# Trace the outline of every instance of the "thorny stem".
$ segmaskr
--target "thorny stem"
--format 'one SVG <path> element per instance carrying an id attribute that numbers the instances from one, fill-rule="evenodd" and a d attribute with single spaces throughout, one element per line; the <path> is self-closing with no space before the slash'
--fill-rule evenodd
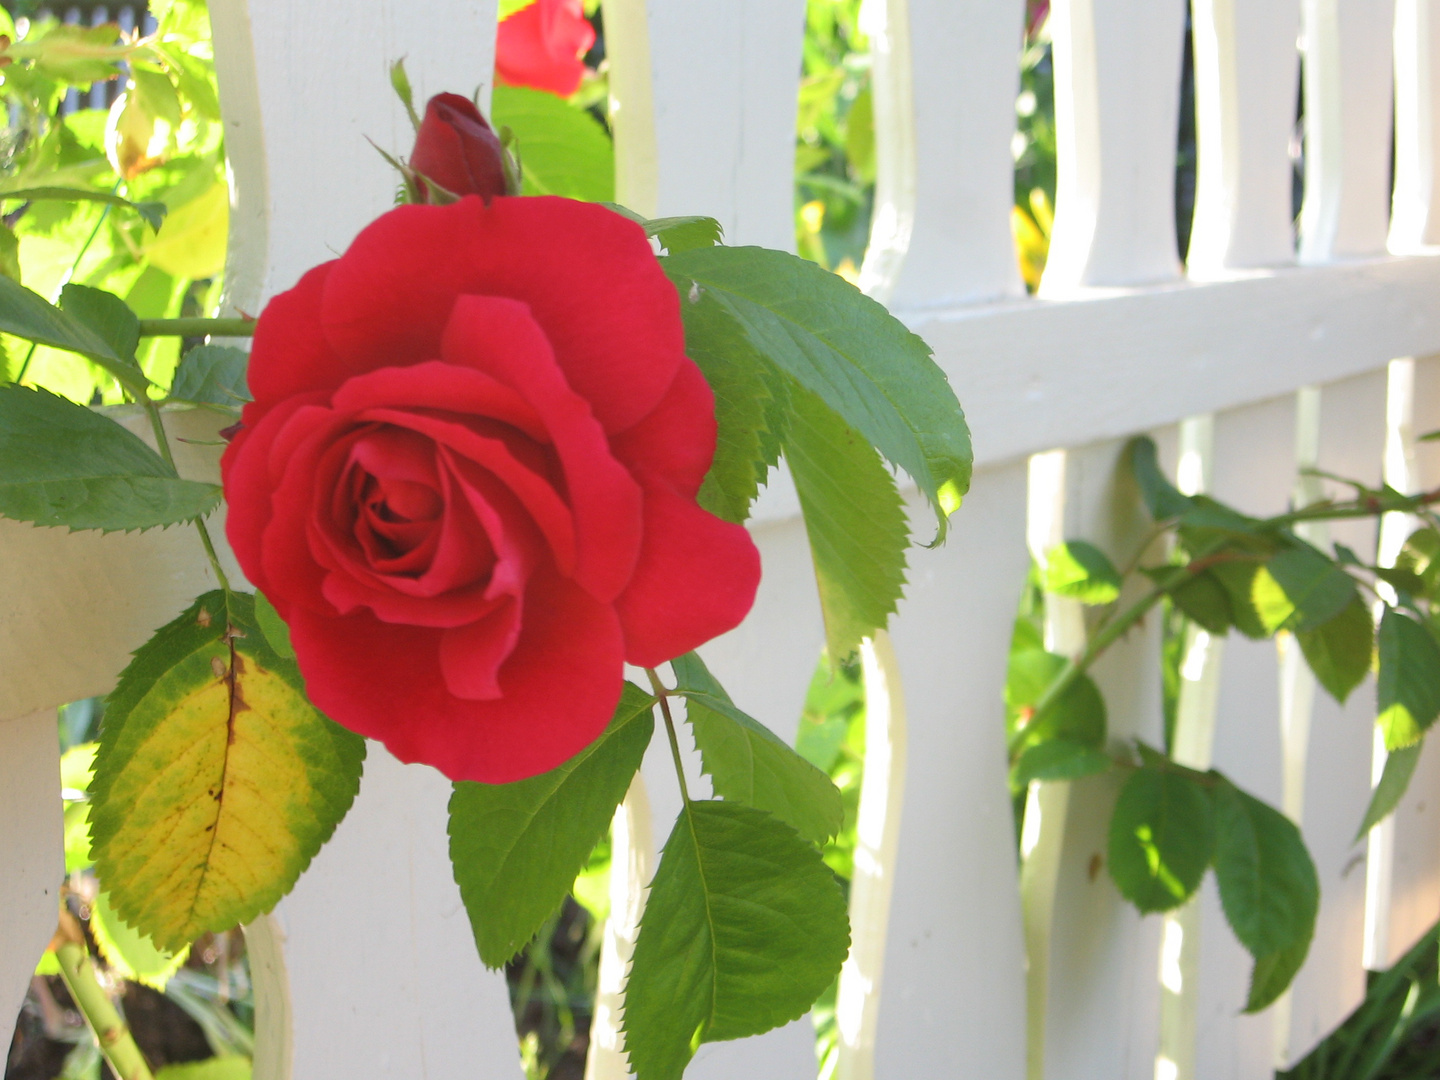
<path id="1" fill-rule="evenodd" d="M 141 337 L 162 336 L 197 337 L 209 336 L 226 337 L 250 337 L 255 333 L 256 320 L 248 318 L 216 318 L 191 317 L 183 318 L 139 319 L 139 332 Z"/>
<path id="2" fill-rule="evenodd" d="M 646 672 L 654 692 L 658 699 L 665 725 L 683 801 L 688 809 L 692 801 L 689 795 L 674 723 L 668 703 L 670 692 L 665 686 L 654 669 L 646 668 Z"/>
<path id="3" fill-rule="evenodd" d="M 1195 554 L 1187 564 L 1173 568 L 1175 572 L 1153 588 L 1128 608 L 1101 625 L 1079 656 L 1070 658 L 1034 706 L 1031 716 L 1038 716 L 1057 701 L 1098 659 L 1102 654 L 1140 620 L 1170 591 L 1187 578 L 1195 576 L 1217 563 L 1244 558 L 1217 550 L 1224 543 L 1223 539 L 1210 548 Z M 1440 488 L 1405 499 L 1400 505 L 1389 505 L 1388 501 L 1368 494 L 1351 501 L 1317 503 L 1257 522 L 1257 531 L 1286 527 L 1299 522 L 1374 516 L 1390 512 L 1420 511 L 1440 501 Z M 1160 527 L 1173 528 L 1181 523 L 1177 520 L 1157 524 L 1157 531 L 1147 536 L 1142 552 L 1158 538 Z M 1133 572 L 1134 567 L 1129 567 L 1125 575 Z"/>
<path id="4" fill-rule="evenodd" d="M 74 1002 L 94 1034 L 101 1052 L 113 1073 L 121 1080 L 153 1080 L 153 1076 L 128 1027 L 99 983 L 80 928 L 68 911 L 62 910 L 55 948 L 62 976 Z"/>
<path id="5" fill-rule="evenodd" d="M 164 427 L 158 403 L 147 396 L 142 403 L 154 433 L 159 451 L 163 459 L 172 469 L 176 468 L 173 456 Z M 218 555 L 203 519 L 197 517 L 194 522 L 202 544 L 217 580 L 224 592 L 228 595 L 233 591 L 219 560 Z"/>

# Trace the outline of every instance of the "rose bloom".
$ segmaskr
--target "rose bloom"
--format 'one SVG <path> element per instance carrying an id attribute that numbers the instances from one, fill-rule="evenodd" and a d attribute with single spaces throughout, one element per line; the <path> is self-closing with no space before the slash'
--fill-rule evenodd
<path id="1" fill-rule="evenodd" d="M 488 204 L 473 196 L 447 206 L 407 206 L 390 211 L 362 232 L 341 258 L 317 267 L 269 303 L 256 326 L 242 428 L 223 456 L 229 539 L 242 568 L 286 620 L 312 702 L 339 723 L 381 741 L 403 761 L 431 763 L 453 779 L 506 782 L 548 771 L 601 734 L 621 696 L 623 663 L 654 667 L 737 625 L 754 602 L 760 558 L 746 531 L 699 508 L 694 498 L 713 458 L 716 435 L 712 392 L 685 351 L 678 299 L 639 226 L 601 207 L 557 198 L 496 198 Z"/>
<path id="2" fill-rule="evenodd" d="M 585 17 L 581 0 L 536 0 L 528 6 L 510 15 L 499 23 L 496 42 L 496 74 L 509 85 L 529 87 L 567 97 L 577 90 L 583 78 L 585 68 L 582 57 L 594 44 L 596 32 Z"/>

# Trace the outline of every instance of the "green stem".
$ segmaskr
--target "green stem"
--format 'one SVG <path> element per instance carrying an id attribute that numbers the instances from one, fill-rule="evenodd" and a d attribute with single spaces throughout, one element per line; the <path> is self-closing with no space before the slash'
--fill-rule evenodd
<path id="1" fill-rule="evenodd" d="M 147 396 L 142 403 L 152 428 L 161 457 L 178 474 L 173 456 L 164 427 L 159 404 Z M 228 578 L 221 566 L 218 555 L 203 519 L 197 517 L 194 522 L 203 546 L 218 582 L 228 596 L 232 591 Z"/>
<path id="2" fill-rule="evenodd" d="M 128 1027 L 97 980 L 91 958 L 83 942 L 67 941 L 55 949 L 63 979 L 73 1000 L 97 1039 L 102 1054 L 118 1080 L 153 1080 L 153 1076 Z"/>
<path id="3" fill-rule="evenodd" d="M 255 331 L 256 321 L 248 318 L 212 318 L 195 317 L 191 318 L 163 318 L 138 320 L 140 337 L 167 336 L 192 337 L 212 336 L 219 337 L 251 337 Z"/>
<path id="4" fill-rule="evenodd" d="M 669 690 L 665 687 L 654 669 L 646 668 L 646 672 L 654 692 L 658 699 L 665 725 L 683 802 L 688 809 L 692 801 L 689 794 L 673 719 L 668 704 Z"/>

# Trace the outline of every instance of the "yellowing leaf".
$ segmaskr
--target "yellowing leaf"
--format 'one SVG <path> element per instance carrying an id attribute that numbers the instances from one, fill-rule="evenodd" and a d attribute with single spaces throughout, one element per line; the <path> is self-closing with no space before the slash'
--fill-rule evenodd
<path id="1" fill-rule="evenodd" d="M 191 201 L 171 209 L 159 231 L 143 248 L 143 254 L 154 265 L 178 278 L 199 279 L 214 277 L 223 270 L 227 243 L 229 196 L 227 184 L 216 182 Z"/>
<path id="2" fill-rule="evenodd" d="M 138 651 L 108 703 L 92 789 L 92 854 L 116 913 L 165 951 L 175 952 L 203 932 L 224 930 L 270 909 L 288 891 L 344 815 L 358 790 L 364 741 L 325 718 L 305 699 L 297 667 L 275 653 L 255 626 L 253 597 L 215 592 L 203 597 Z"/>

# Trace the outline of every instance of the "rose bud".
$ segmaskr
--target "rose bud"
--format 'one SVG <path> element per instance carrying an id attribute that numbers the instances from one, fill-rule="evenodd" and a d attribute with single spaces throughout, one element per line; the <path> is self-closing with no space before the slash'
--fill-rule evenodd
<path id="1" fill-rule="evenodd" d="M 478 109 L 470 100 L 454 93 L 442 93 L 429 99 L 409 162 L 412 171 L 454 196 L 478 195 L 487 200 L 507 193 L 505 152 L 499 139 Z M 416 194 L 418 202 L 438 201 L 420 184 Z"/>
<path id="2" fill-rule="evenodd" d="M 595 30 L 584 15 L 581 0 L 535 0 L 535 2 L 502 20 L 497 31 L 496 54 L 496 75 L 507 84 L 527 87 L 567 97 L 576 92 L 586 70 L 582 57 L 595 43 Z"/>
<path id="3" fill-rule="evenodd" d="M 410 205 L 391 210 L 361 232 L 343 256 L 308 271 L 294 288 L 271 299 L 256 325 L 242 427 L 222 457 L 230 542 L 242 569 L 286 621 L 309 696 L 334 721 L 384 743 L 400 760 L 432 764 L 453 779 L 501 783 L 548 772 L 601 735 L 620 700 L 624 664 L 655 667 L 738 625 L 752 605 L 761 572 L 758 552 L 744 527 L 716 518 L 695 501 L 714 455 L 717 435 L 713 392 L 686 350 L 679 300 L 640 226 L 600 206 L 552 197 L 466 199 L 447 205 Z"/>

